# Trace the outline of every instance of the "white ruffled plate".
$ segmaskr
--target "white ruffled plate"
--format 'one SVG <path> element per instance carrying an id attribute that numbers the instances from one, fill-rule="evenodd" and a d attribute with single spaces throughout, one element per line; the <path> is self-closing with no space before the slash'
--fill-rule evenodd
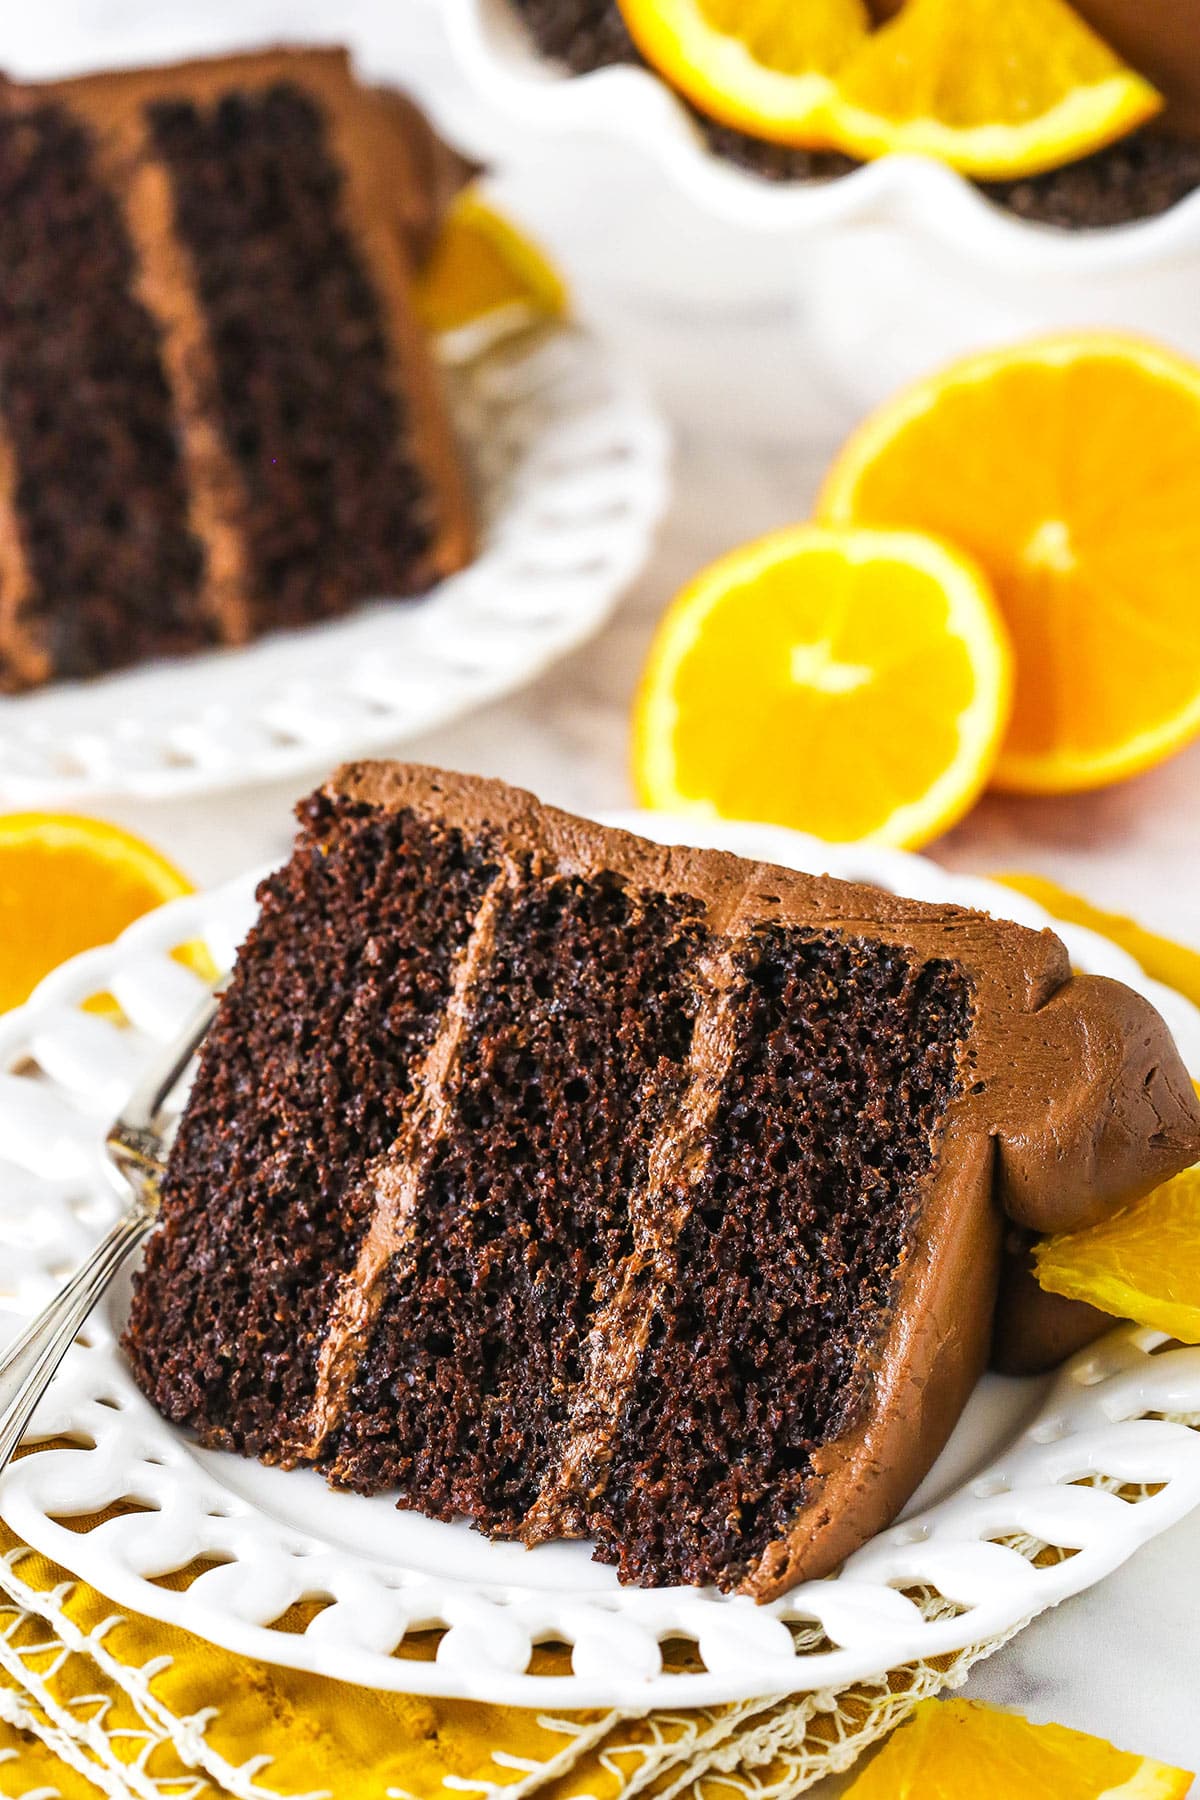
<path id="1" fill-rule="evenodd" d="M 498 346 L 448 371 L 454 412 L 480 497 L 482 550 L 472 566 L 417 602 L 369 604 L 343 619 L 267 638 L 255 644 L 0 700 L 0 807 L 53 807 L 114 797 L 169 798 L 320 770 L 343 758 L 397 745 L 527 683 L 598 630 L 645 563 L 670 490 L 667 431 L 640 391 L 587 331 L 565 326 Z"/>
<path id="2" fill-rule="evenodd" d="M 233 1651 L 371 1686 L 561 1709 L 707 1705 L 771 1694 L 829 1689 L 911 1662 L 1000 1639 L 1045 1608 L 1091 1585 L 1200 1502 L 1200 1428 L 1200 1365 L 1200 1350 L 1166 1346 L 1160 1333 L 1122 1327 L 1048 1383 L 984 1378 L 950 1444 L 902 1521 L 858 1552 L 836 1579 L 805 1584 L 768 1607 L 691 1588 L 627 1590 L 578 1543 L 526 1550 L 394 1509 L 388 1500 L 333 1493 L 315 1473 L 276 1471 L 197 1447 L 161 1419 L 135 1388 L 116 1345 L 128 1292 L 123 1288 L 92 1318 L 35 1418 L 31 1439 L 75 1441 L 19 1460 L 0 1479 L 0 1515 L 19 1536 L 127 1608 L 189 1629 Z M 197 998 L 197 981 L 169 952 L 199 937 L 223 967 L 255 911 L 251 876 L 211 893 L 176 902 L 135 924 L 115 945 L 83 955 L 49 976 L 27 1006 L 0 1020 L 0 1310 L 0 1340 L 47 1298 L 119 1204 L 101 1149 L 104 1130 L 148 1057 L 175 1034 Z M 1008 890 L 950 874 L 914 856 L 830 847 L 769 827 L 692 824 L 633 814 L 618 821 L 664 839 L 703 840 L 774 861 L 871 881 L 925 899 L 967 902 L 1041 926 L 1047 916 Z M 1200 1070 L 1200 1012 L 1145 977 L 1131 959 L 1088 931 L 1062 930 L 1077 966 L 1128 980 L 1165 1012 L 1191 1069 Z M 528 1674 L 533 1646 L 550 1639 L 572 1646 L 572 1674 L 560 1678 Z M 695 1641 L 704 1672 L 664 1675 L 659 1644 L 669 1637 Z M 392 1653 L 408 1632 L 442 1630 L 436 1661 L 401 1660 Z M 271 1629 L 292 1604 L 308 1598 L 323 1605 L 303 1635 Z M 100 989 L 115 994 L 129 1022 L 124 1029 L 80 1006 Z M 204 1558 L 218 1563 L 180 1593 L 153 1579 Z M 83 1530 L 66 1522 L 125 1502 L 126 1514 Z"/>

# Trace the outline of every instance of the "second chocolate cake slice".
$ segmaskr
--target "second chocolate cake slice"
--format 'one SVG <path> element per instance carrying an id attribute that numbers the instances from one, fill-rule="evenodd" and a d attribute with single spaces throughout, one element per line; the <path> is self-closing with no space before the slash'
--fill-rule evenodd
<path id="1" fill-rule="evenodd" d="M 395 97 L 360 85 L 341 51 L 281 50 L 27 85 L 0 80 L 0 693 L 222 645 L 339 616 L 364 601 L 421 594 L 473 556 L 472 506 L 437 367 L 414 308 L 409 250 L 428 247 L 443 182 L 419 119 Z"/>
<path id="2" fill-rule="evenodd" d="M 155 1404 L 210 1444 L 325 1469 L 333 1481 L 527 1542 L 584 1535 L 633 1582 L 713 1582 L 764 1598 L 829 1569 L 895 1514 L 940 1451 L 984 1363 L 993 1323 L 1004 1216 L 1035 1231 L 1083 1223 L 1146 1190 L 1200 1153 L 1197 1103 L 1164 1025 L 1150 1007 L 1118 984 L 1071 974 L 1055 936 L 710 852 L 670 850 L 560 814 L 503 785 L 399 765 L 351 764 L 305 805 L 293 860 L 262 889 L 262 908 L 205 1051 L 164 1185 L 163 1217 L 138 1283 L 125 1346 Z"/>

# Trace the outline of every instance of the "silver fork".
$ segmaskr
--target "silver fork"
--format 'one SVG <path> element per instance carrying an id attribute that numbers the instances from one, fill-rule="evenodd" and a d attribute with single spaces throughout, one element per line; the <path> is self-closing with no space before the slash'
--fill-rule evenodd
<path id="1" fill-rule="evenodd" d="M 11 1459 L 41 1398 L 89 1314 L 134 1249 L 140 1245 L 158 1219 L 159 1191 L 172 1120 L 165 1105 L 210 1027 L 226 985 L 223 981 L 208 995 L 180 1035 L 146 1073 L 106 1135 L 107 1155 L 132 1192 L 129 1205 L 76 1272 L 0 1358 L 0 1472 Z"/>

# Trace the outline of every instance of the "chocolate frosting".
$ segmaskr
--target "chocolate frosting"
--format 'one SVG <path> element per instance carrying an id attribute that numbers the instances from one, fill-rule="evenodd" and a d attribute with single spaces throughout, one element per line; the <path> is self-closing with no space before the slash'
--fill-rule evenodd
<path id="1" fill-rule="evenodd" d="M 464 829 L 498 831 L 510 855 L 530 854 L 540 866 L 589 875 L 606 869 L 647 890 L 698 897 L 716 933 L 766 922 L 837 929 L 904 947 L 920 960 L 947 958 L 959 963 L 974 987 L 976 1010 L 965 1052 L 966 1076 L 946 1115 L 936 1166 L 922 1200 L 915 1242 L 900 1272 L 885 1332 L 874 1347 L 868 1411 L 817 1453 L 804 1502 L 784 1537 L 770 1545 L 745 1578 L 741 1589 L 761 1601 L 773 1598 L 801 1579 L 825 1574 L 895 1516 L 938 1455 L 987 1360 L 1001 1275 L 1004 1233 L 1067 1230 L 1095 1221 L 1200 1157 L 1200 1108 L 1166 1026 L 1152 1008 L 1117 982 L 1072 974 L 1060 939 L 952 906 L 921 904 L 872 888 L 758 864 L 718 852 L 659 846 L 540 805 L 531 795 L 494 782 L 403 764 L 355 763 L 338 770 L 325 791 L 377 808 L 406 808 Z M 619 1393 L 582 1393 L 558 1478 L 548 1484 L 523 1533 L 530 1541 L 580 1530 L 582 1485 L 604 1480 L 605 1437 L 616 1429 Z M 1005 1281 L 997 1339 L 1007 1366 L 1035 1366 L 1079 1340 L 1057 1305 L 1043 1307 L 1012 1279 Z M 636 1349 L 639 1322 L 619 1296 L 598 1322 L 593 1367 L 615 1384 L 628 1379 L 630 1332 Z M 335 1426 L 336 1399 L 347 1391 L 347 1346 L 333 1330 L 325 1364 L 338 1373 L 316 1424 L 320 1438 Z M 703 1120 L 705 1080 L 720 1073 L 698 1065 L 678 1127 L 685 1132 Z M 724 1054 L 718 980 L 708 1030 L 696 1034 L 698 1063 Z M 346 1332 L 361 1331 L 365 1308 L 359 1295 L 344 1295 L 340 1313 Z M 392 1173 L 378 1188 L 383 1211 L 397 1188 Z M 377 1221 L 384 1240 L 396 1221 Z"/>
<path id="2" fill-rule="evenodd" d="M 1035 1279 L 1032 1250 L 1035 1235 L 1012 1226 L 1005 1234 L 991 1361 L 999 1372 L 1018 1376 L 1043 1373 L 1102 1336 L 1113 1324 L 1112 1317 L 1091 1306 L 1044 1290 Z"/>

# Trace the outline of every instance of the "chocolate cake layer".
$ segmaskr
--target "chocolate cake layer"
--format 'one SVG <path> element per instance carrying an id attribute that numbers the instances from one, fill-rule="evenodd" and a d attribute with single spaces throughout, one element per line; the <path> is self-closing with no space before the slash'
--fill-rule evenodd
<path id="1" fill-rule="evenodd" d="M 366 1491 L 397 1485 L 402 1503 L 443 1518 L 463 1512 L 491 1531 L 516 1532 L 558 1461 L 570 1397 L 579 1380 L 581 1351 L 598 1305 L 632 1247 L 630 1200 L 645 1180 L 647 1158 L 667 1111 L 681 1091 L 698 999 L 693 967 L 704 938 L 694 901 L 632 891 L 614 879 L 539 874 L 521 857 L 493 925 L 489 954 L 471 992 L 469 1025 L 448 1083 L 447 1116 L 427 1162 L 407 1241 L 383 1277 L 383 1310 L 345 1405 L 333 1477 Z"/>
<path id="2" fill-rule="evenodd" d="M 1109 228 L 1162 214 L 1200 187 L 1200 62 L 1192 48 L 1200 39 L 1200 11 L 1179 0 L 1078 0 L 1081 13 L 1163 88 L 1171 103 L 1163 123 L 1139 131 L 1073 163 L 1019 180 L 977 184 L 993 202 L 1028 220 L 1068 230 Z M 625 25 L 617 0 L 510 0 L 540 52 L 580 76 L 611 65 L 644 62 Z M 710 120 L 682 100 L 710 148 L 718 155 L 772 182 L 825 181 L 850 172 L 860 165 L 840 153 L 773 144 Z"/>
<path id="3" fill-rule="evenodd" d="M 137 295 L 133 249 L 119 209 L 105 182 L 93 133 L 64 107 L 48 103 L 0 108 L 0 414 L 9 460 L 8 496 L 14 540 L 8 552 L 21 566 L 4 585 L 0 686 L 14 688 L 51 670 L 78 677 L 159 650 L 175 653 L 211 645 L 216 633 L 198 603 L 204 552 L 190 529 L 185 481 L 157 324 Z"/>
<path id="4" fill-rule="evenodd" d="M 394 1140 L 418 1063 L 442 1023 L 455 963 L 496 870 L 484 846 L 410 814 L 390 815 L 318 795 L 305 809 L 304 828 L 291 863 L 261 886 L 259 921 L 240 953 L 237 979 L 207 1040 L 163 1191 L 164 1229 L 153 1238 L 128 1327 L 139 1379 L 167 1416 L 194 1426 L 206 1442 L 283 1461 L 307 1441 L 318 1361 L 339 1277 L 352 1268 L 371 1217 L 373 1189 L 363 1178 Z"/>
<path id="5" fill-rule="evenodd" d="M 342 216 L 344 185 L 318 106 L 294 83 L 281 81 L 260 92 L 231 88 L 206 108 L 182 98 L 148 106 L 151 145 L 168 171 L 177 230 L 189 260 L 211 347 L 223 433 L 241 481 L 254 591 L 253 615 L 259 628 L 304 623 L 345 610 L 355 599 L 405 591 L 426 581 L 437 499 L 411 454 L 402 396 L 392 386 L 381 309 Z"/>
<path id="6" fill-rule="evenodd" d="M 1005 1231 L 1058 1230 L 1102 1216 L 1200 1155 L 1198 1103 L 1160 1018 L 1118 983 L 1071 977 L 1060 941 L 972 914 L 707 852 L 663 849 L 558 813 L 503 785 L 394 764 L 344 768 L 308 805 L 296 857 L 272 884 L 205 1055 L 174 1155 L 126 1342 L 140 1382 L 167 1413 L 213 1442 L 323 1466 L 332 1479 L 528 1541 L 588 1535 L 629 1581 L 711 1581 L 764 1598 L 830 1568 L 895 1514 L 940 1450 L 988 1354 Z"/>
<path id="7" fill-rule="evenodd" d="M 9 273 L 0 307 L 0 686 L 16 688 L 208 647 L 339 614 L 365 600 L 418 594 L 473 554 L 472 510 L 433 360 L 413 310 L 408 249 L 427 244 L 454 177 L 410 108 L 355 81 L 344 52 L 279 51 L 25 87 L 0 81 L 0 254 Z"/>
<path id="8" fill-rule="evenodd" d="M 960 1083 L 962 1051 L 971 1030 L 972 983 L 949 962 L 918 963 L 895 947 L 858 938 L 764 925 L 736 953 L 730 1004 L 737 1039 L 709 1132 L 706 1165 L 688 1191 L 669 1280 L 655 1301 L 653 1326 L 620 1420 L 609 1477 L 588 1522 L 603 1555 L 632 1580 L 704 1581 L 718 1568 L 745 1572 L 769 1542 L 785 1533 L 810 1478 L 812 1454 L 860 1415 L 895 1276 L 909 1254 L 940 1125 Z M 681 1397 L 664 1417 L 661 1395 Z"/>

